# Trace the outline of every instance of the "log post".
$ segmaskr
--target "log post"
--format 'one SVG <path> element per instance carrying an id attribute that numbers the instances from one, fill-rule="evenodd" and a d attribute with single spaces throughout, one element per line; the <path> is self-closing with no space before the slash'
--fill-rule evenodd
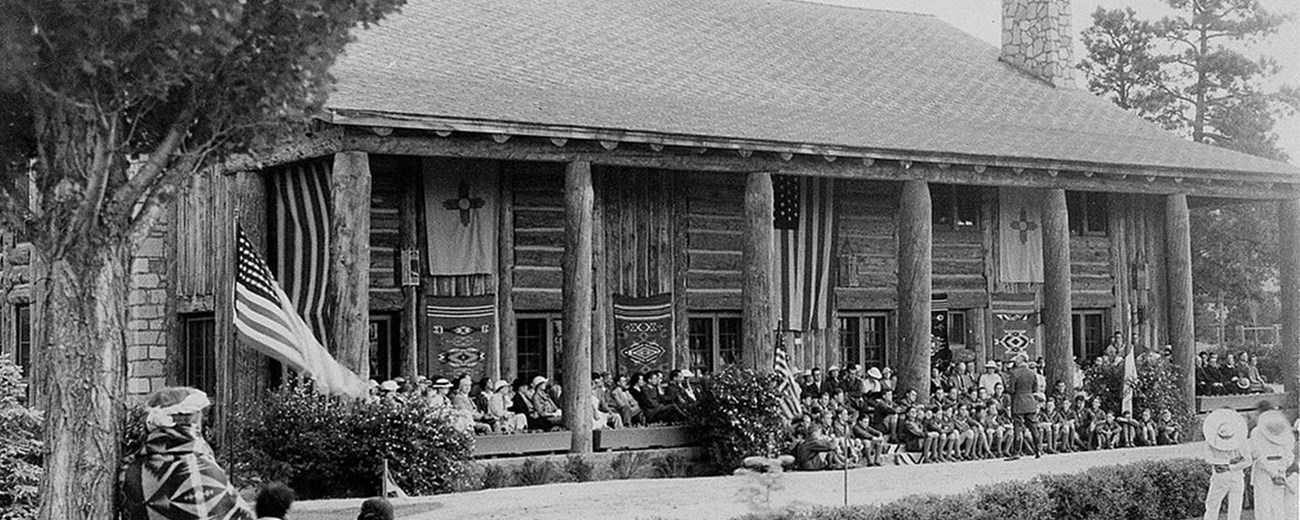
<path id="1" fill-rule="evenodd" d="M 1174 364 L 1179 368 L 1178 385 L 1183 395 L 1183 401 L 1189 410 L 1195 410 L 1195 379 L 1194 366 L 1195 348 L 1194 335 L 1192 270 L 1190 240 L 1190 221 L 1186 194 L 1173 194 L 1166 198 L 1166 219 L 1165 240 L 1167 261 L 1168 309 L 1168 335 Z"/>
<path id="2" fill-rule="evenodd" d="M 1300 350 L 1300 199 L 1287 199 L 1279 203 L 1278 213 L 1279 253 L 1279 275 L 1281 306 L 1281 329 L 1277 339 L 1282 352 L 1290 354 L 1290 365 L 1286 374 L 1285 386 L 1292 403 L 1296 402 L 1297 393 L 1300 392 L 1300 368 L 1297 364 L 1297 354 Z"/>
<path id="3" fill-rule="evenodd" d="M 369 379 L 369 320 L 370 212 L 371 178 L 368 154 L 363 152 L 342 152 L 335 155 L 330 177 L 331 208 L 329 252 L 329 281 L 326 305 L 330 312 L 330 344 L 340 363 L 356 372 L 363 379 Z"/>
<path id="4" fill-rule="evenodd" d="M 1042 222 L 1043 232 L 1044 288 L 1043 324 L 1044 334 L 1043 355 L 1046 366 L 1044 372 L 1049 389 L 1057 381 L 1072 381 L 1073 373 L 1071 277 L 1070 266 L 1070 236 L 1066 195 L 1064 189 L 1047 189 L 1045 193 Z"/>
<path id="5" fill-rule="evenodd" d="M 747 175 L 744 205 L 745 226 L 743 232 L 742 260 L 744 277 L 742 283 L 742 366 L 769 373 L 774 368 L 774 329 L 772 301 L 773 297 L 774 205 L 774 192 L 771 172 L 754 172 Z"/>
<path id="6" fill-rule="evenodd" d="M 499 369 L 501 377 L 512 382 L 517 375 L 517 341 L 513 293 L 514 281 L 513 274 L 515 263 L 514 248 L 514 193 L 513 188 L 514 174 L 511 169 L 503 168 L 500 180 L 500 195 L 498 207 L 498 262 L 497 285 L 498 315 L 498 338 L 500 357 Z"/>
<path id="7" fill-rule="evenodd" d="M 422 315 L 419 302 L 420 292 L 420 285 L 407 285 L 403 282 L 402 290 L 403 300 L 400 328 L 400 338 L 402 346 L 402 360 L 399 371 L 403 377 L 413 381 L 418 372 L 419 340 L 418 324 Z M 403 191 L 399 204 L 401 250 L 418 252 L 422 250 L 419 232 L 419 213 L 420 197 L 423 193 L 421 169 L 418 161 L 412 170 L 404 173 L 407 189 Z M 407 271 L 412 268 L 420 270 L 414 275 L 417 280 L 422 278 L 424 261 L 417 261 L 414 266 L 404 261 L 400 267 L 403 280 L 409 276 Z"/>
<path id="8" fill-rule="evenodd" d="M 565 247 L 562 261 L 563 271 L 562 302 L 564 346 L 562 358 L 563 374 L 562 410 L 566 425 L 572 433 L 571 453 L 588 453 L 592 451 L 591 338 L 593 218 L 593 192 L 590 162 L 576 161 L 566 167 L 564 196 L 565 206 Z"/>
<path id="9" fill-rule="evenodd" d="M 605 238 L 605 208 L 606 170 L 597 170 L 593 175 L 593 191 L 594 195 L 593 212 L 592 246 L 593 278 L 593 300 L 591 336 L 592 336 L 592 371 L 597 372 L 607 371 L 607 319 L 606 308 L 612 306 L 611 295 L 608 284 L 608 255 Z"/>
<path id="10" fill-rule="evenodd" d="M 924 181 L 904 181 L 900 202 L 898 226 L 898 317 L 899 350 L 898 377 L 899 393 L 903 394 L 909 389 L 916 390 L 920 402 L 929 403 L 931 348 L 932 235 L 932 205 L 928 184 Z"/>

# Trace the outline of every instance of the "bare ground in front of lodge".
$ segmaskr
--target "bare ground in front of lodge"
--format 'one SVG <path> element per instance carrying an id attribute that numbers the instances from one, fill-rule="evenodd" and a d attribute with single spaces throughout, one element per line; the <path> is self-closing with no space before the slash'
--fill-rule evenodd
<path id="1" fill-rule="evenodd" d="M 395 502 L 400 520 L 458 519 L 491 520 L 565 520 L 577 518 L 625 519 L 726 520 L 753 510 L 738 496 L 753 482 L 743 477 L 719 476 L 694 478 L 621 480 L 508 488 L 414 498 Z M 847 472 L 848 504 L 877 504 L 920 493 L 949 494 L 970 490 L 979 485 L 1030 478 L 1045 473 L 1076 473 L 1091 467 L 1135 462 L 1142 460 L 1199 457 L 1204 449 L 1201 442 L 1174 446 L 1049 455 L 1040 459 L 1024 458 L 1015 461 L 991 460 L 911 466 L 891 466 L 853 469 Z M 840 471 L 786 473 L 782 482 L 784 489 L 772 494 L 771 507 L 836 506 L 845 504 L 845 473 Z M 354 520 L 362 499 L 308 501 L 296 504 L 289 518 L 296 520 Z"/>

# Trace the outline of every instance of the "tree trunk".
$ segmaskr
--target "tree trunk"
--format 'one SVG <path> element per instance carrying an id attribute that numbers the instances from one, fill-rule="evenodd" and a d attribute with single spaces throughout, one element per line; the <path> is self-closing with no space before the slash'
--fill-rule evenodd
<path id="1" fill-rule="evenodd" d="M 1166 197 L 1166 242 L 1168 294 L 1167 298 L 1169 321 L 1168 325 L 1169 343 L 1173 349 L 1172 355 L 1174 364 L 1179 368 L 1178 386 L 1182 394 L 1182 400 L 1189 410 L 1195 410 L 1195 383 L 1194 364 L 1195 352 L 1192 266 L 1190 242 L 1190 224 L 1186 194 L 1174 194 Z"/>
<path id="2" fill-rule="evenodd" d="M 742 366 L 764 372 L 771 372 L 774 368 L 773 284 L 774 274 L 773 256 L 774 246 L 774 197 L 772 174 L 765 172 L 748 173 L 744 203 L 745 224 L 743 229 L 742 258 L 743 271 L 742 288 Z"/>
<path id="3" fill-rule="evenodd" d="M 328 345 L 339 361 L 363 379 L 369 379 L 369 327 L 370 209 L 371 179 L 368 154 L 360 152 L 342 152 L 335 155 L 330 181 L 331 198 L 329 283 L 327 289 L 327 306 L 332 312 Z"/>
<path id="4" fill-rule="evenodd" d="M 44 436 L 48 453 L 40 486 L 41 505 L 38 518 L 42 520 L 109 519 L 115 516 L 114 500 L 119 452 L 121 405 L 124 395 L 124 350 L 126 328 L 127 248 L 123 241 L 72 248 L 60 258 L 42 259 L 49 267 L 47 299 L 39 319 L 47 325 L 46 343 L 37 349 L 44 368 L 42 404 L 46 417 Z M 85 245 L 91 243 L 91 238 L 83 237 Z"/>
<path id="5" fill-rule="evenodd" d="M 1044 332 L 1043 355 L 1046 366 L 1044 370 L 1049 389 L 1058 381 L 1066 381 L 1068 386 L 1073 376 L 1072 319 L 1070 241 L 1066 195 L 1064 189 L 1049 189 L 1044 192 L 1045 200 L 1042 219 L 1044 270 L 1044 299 L 1043 318 Z M 1039 391 L 1048 392 L 1047 387 Z"/>
<path id="6" fill-rule="evenodd" d="M 564 343 L 562 356 L 563 380 L 561 403 L 565 425 L 572 431 L 571 453 L 588 453 L 592 451 L 591 338 L 593 217 L 593 192 L 590 163 L 580 161 L 568 164 L 565 179 L 565 246 L 563 258 L 563 286 L 562 290 Z"/>
<path id="7" fill-rule="evenodd" d="M 904 182 L 900 203 L 898 222 L 898 276 L 897 285 L 898 297 L 899 343 L 898 384 L 900 393 L 915 389 L 921 403 L 930 403 L 932 255 L 932 203 L 927 182 L 914 180 Z"/>
<path id="8" fill-rule="evenodd" d="M 1278 212 L 1279 254 L 1279 277 L 1281 305 L 1281 328 L 1278 340 L 1282 352 L 1287 353 L 1288 361 L 1284 382 L 1291 403 L 1296 402 L 1300 387 L 1300 367 L 1297 356 L 1300 351 L 1300 199 L 1288 199 L 1279 203 Z"/>

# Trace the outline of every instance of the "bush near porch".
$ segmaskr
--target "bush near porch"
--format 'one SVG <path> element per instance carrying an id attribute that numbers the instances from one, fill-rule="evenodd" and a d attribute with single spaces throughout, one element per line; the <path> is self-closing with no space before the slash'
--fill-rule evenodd
<path id="1" fill-rule="evenodd" d="M 1173 419 L 1179 426 L 1184 439 L 1189 439 L 1194 425 L 1193 412 L 1184 403 L 1177 382 L 1177 368 L 1165 357 L 1140 356 L 1136 359 L 1137 379 L 1132 383 L 1134 416 L 1138 417 L 1143 409 L 1151 409 L 1153 416 L 1157 418 L 1161 409 L 1169 409 Z M 1085 370 L 1084 379 L 1084 390 L 1088 395 L 1100 397 L 1104 409 L 1120 413 L 1124 384 L 1123 364 L 1096 363 Z"/>
<path id="2" fill-rule="evenodd" d="M 0 520 L 23 520 L 34 518 L 38 503 L 37 488 L 42 473 L 41 456 L 43 445 L 41 440 L 42 418 L 39 413 L 25 404 L 26 389 L 21 369 L 7 356 L 0 356 Z"/>
<path id="3" fill-rule="evenodd" d="M 1015 481 L 979 487 L 970 492 L 954 495 L 916 495 L 878 506 L 858 506 L 793 510 L 745 515 L 740 520 L 946 520 L 956 518 L 983 520 L 1158 520 L 1200 517 L 1203 513 L 1203 500 L 1208 487 L 1210 469 L 1207 463 L 1194 459 L 1174 459 L 1094 468 L 1078 474 L 1042 475 L 1027 482 Z"/>
<path id="4" fill-rule="evenodd" d="M 398 485 L 411 494 L 431 494 L 458 489 L 466 477 L 472 449 L 472 437 L 457 430 L 422 400 L 407 402 L 356 402 L 335 396 L 322 395 L 301 385 L 286 385 L 267 394 L 258 405 L 235 416 L 231 452 L 233 457 L 231 474 L 237 486 L 243 487 L 271 481 L 284 481 L 294 489 L 300 499 L 377 496 L 380 492 L 383 463 L 386 459 Z"/>
<path id="5" fill-rule="evenodd" d="M 791 440 L 791 430 L 779 411 L 781 376 L 774 373 L 764 373 L 732 366 L 704 381 L 698 393 L 697 402 L 686 414 L 695 437 L 701 440 L 710 461 L 720 472 L 727 473 L 740 466 L 743 459 L 750 456 L 777 457 Z"/>

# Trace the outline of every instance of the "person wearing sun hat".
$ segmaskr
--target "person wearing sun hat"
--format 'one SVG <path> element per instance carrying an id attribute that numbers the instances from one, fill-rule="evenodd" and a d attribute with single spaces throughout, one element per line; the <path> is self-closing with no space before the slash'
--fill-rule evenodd
<path id="1" fill-rule="evenodd" d="M 1259 520 L 1278 520 L 1287 519 L 1288 501 L 1295 502 L 1296 496 L 1287 485 L 1286 470 L 1295 459 L 1294 449 L 1296 438 L 1284 413 L 1278 410 L 1270 410 L 1260 414 L 1257 425 L 1251 433 L 1249 441 L 1253 463 L 1251 479 L 1254 490 L 1255 518 Z"/>
<path id="2" fill-rule="evenodd" d="M 1250 453 L 1246 446 L 1247 436 L 1247 425 L 1244 417 L 1233 409 L 1221 408 L 1212 412 L 1205 418 L 1202 427 L 1207 447 L 1205 458 L 1212 468 L 1209 488 L 1205 501 L 1205 512 L 1203 517 L 1207 520 L 1218 519 L 1221 506 L 1224 499 L 1228 499 L 1228 509 L 1227 520 L 1240 520 L 1245 486 L 1243 470 L 1251 466 Z"/>
<path id="3" fill-rule="evenodd" d="M 198 389 L 186 387 L 168 387 L 157 391 L 148 398 L 145 409 L 147 433 L 144 446 L 125 460 L 119 474 L 120 501 L 124 520 L 171 520 L 192 519 L 253 520 L 253 513 L 238 494 L 217 462 L 212 449 L 202 437 L 203 410 L 211 404 L 206 394 Z"/>

